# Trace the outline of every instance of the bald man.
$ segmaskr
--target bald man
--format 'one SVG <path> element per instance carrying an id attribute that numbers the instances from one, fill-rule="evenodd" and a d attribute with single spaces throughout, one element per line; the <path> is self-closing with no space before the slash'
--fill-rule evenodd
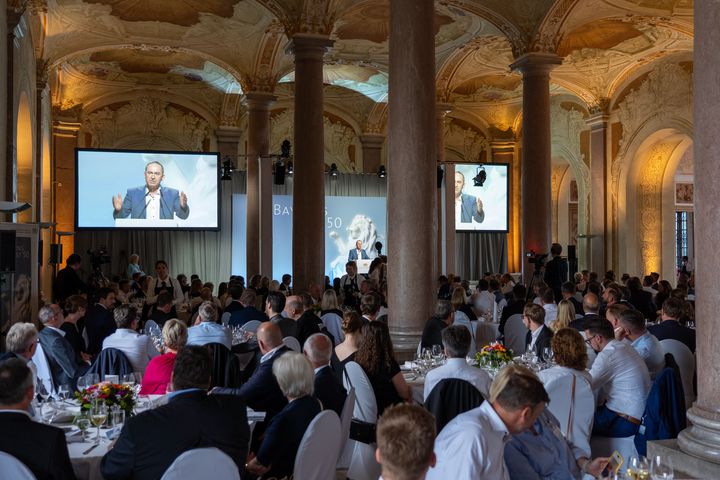
<path id="1" fill-rule="evenodd" d="M 346 390 L 340 383 L 330 367 L 330 362 L 333 350 L 332 343 L 328 337 L 321 333 L 316 333 L 308 337 L 304 345 L 304 353 L 310 362 L 314 369 L 314 396 L 321 402 L 323 410 L 332 410 L 341 416 L 346 396 Z"/>
<path id="2" fill-rule="evenodd" d="M 593 293 L 587 293 L 583 298 L 583 309 L 585 313 L 584 316 L 573 321 L 568 326 L 581 332 L 585 330 L 588 322 L 594 319 L 600 318 L 599 313 L 599 309 L 600 305 L 598 296 Z"/>

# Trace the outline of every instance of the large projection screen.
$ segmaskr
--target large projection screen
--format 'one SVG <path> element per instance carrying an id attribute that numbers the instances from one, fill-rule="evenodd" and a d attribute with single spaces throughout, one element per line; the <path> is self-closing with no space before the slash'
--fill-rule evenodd
<path id="1" fill-rule="evenodd" d="M 76 229 L 154 229 L 219 230 L 219 184 L 218 153 L 76 149 Z"/>
<path id="2" fill-rule="evenodd" d="M 484 164 L 455 164 L 455 223 L 457 231 L 498 232 L 508 232 L 508 199 L 509 185 L 508 164 L 492 164 L 486 163 Z M 482 186 L 478 185 L 481 181 Z"/>
<path id="3" fill-rule="evenodd" d="M 362 241 L 364 249 L 371 260 L 378 255 L 373 245 L 378 241 L 383 244 L 382 254 L 387 254 L 386 239 L 386 198 L 381 197 L 325 196 L 325 273 L 332 279 L 344 275 L 349 252 L 354 247 L 357 240 Z M 273 278 L 279 279 L 284 273 L 292 273 L 292 195 L 273 195 Z M 232 258 L 232 274 L 246 276 L 246 194 L 234 194 L 232 198 L 233 211 Z"/>

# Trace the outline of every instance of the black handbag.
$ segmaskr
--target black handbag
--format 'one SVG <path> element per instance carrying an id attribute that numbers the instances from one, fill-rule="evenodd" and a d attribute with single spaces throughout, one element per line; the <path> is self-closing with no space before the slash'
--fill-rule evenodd
<path id="1" fill-rule="evenodd" d="M 351 420 L 349 438 L 356 441 L 370 445 L 376 443 L 376 424 L 374 424 L 355 419 Z"/>

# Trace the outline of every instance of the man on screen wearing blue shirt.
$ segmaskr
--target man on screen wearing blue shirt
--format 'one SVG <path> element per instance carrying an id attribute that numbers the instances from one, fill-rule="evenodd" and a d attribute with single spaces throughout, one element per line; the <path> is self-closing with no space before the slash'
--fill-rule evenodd
<path id="1" fill-rule="evenodd" d="M 112 199 L 113 203 L 113 218 L 125 218 L 129 217 L 135 219 L 173 219 L 175 214 L 179 219 L 187 219 L 189 215 L 189 208 L 186 194 L 182 191 L 160 185 L 164 177 L 164 167 L 158 162 L 151 162 L 146 165 L 144 174 L 146 183 L 144 187 L 129 188 L 124 199 L 122 199 L 120 193 Z"/>
<path id="2" fill-rule="evenodd" d="M 483 222 L 485 215 L 483 208 L 483 203 L 481 199 L 472 195 L 462 193 L 464 185 L 464 175 L 459 172 L 455 172 L 455 202 L 456 222 L 458 217 L 461 223 L 471 223 L 473 220 L 479 223 Z"/>

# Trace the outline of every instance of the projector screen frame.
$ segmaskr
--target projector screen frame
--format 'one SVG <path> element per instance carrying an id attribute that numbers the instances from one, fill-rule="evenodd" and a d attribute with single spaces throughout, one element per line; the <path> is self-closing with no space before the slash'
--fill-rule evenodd
<path id="1" fill-rule="evenodd" d="M 457 229 L 457 219 L 455 219 L 455 232 L 470 233 L 509 233 L 510 221 L 510 187 L 511 183 L 510 179 L 511 171 L 511 165 L 507 163 L 495 162 L 476 162 L 451 162 L 457 172 L 457 166 L 463 166 L 484 167 L 488 166 L 495 167 L 499 166 L 505 168 L 506 172 L 505 181 L 506 200 L 505 211 L 505 221 L 506 229 L 491 229 L 487 230 L 469 229 Z M 467 186 L 468 182 L 472 182 L 474 178 L 465 178 L 465 185 Z M 453 199 L 454 197 L 454 177 L 451 181 L 453 192 Z M 485 208 L 485 203 L 482 208 Z"/>
<path id="2" fill-rule="evenodd" d="M 220 223 L 221 215 L 221 191 L 222 183 L 220 179 L 221 171 L 220 152 L 214 151 L 183 151 L 142 149 L 144 150 L 129 149 L 97 148 L 76 147 L 74 150 L 75 157 L 74 224 L 75 231 L 193 231 L 212 231 L 219 232 L 221 229 Z M 195 155 L 216 156 L 216 162 L 215 175 L 217 184 L 216 201 L 217 202 L 215 227 L 127 227 L 125 228 L 113 226 L 107 227 L 103 226 L 95 227 L 79 226 L 79 156 L 80 152 L 154 154 L 187 155 Z M 110 204 L 107 209 L 110 210 L 111 206 Z"/>

